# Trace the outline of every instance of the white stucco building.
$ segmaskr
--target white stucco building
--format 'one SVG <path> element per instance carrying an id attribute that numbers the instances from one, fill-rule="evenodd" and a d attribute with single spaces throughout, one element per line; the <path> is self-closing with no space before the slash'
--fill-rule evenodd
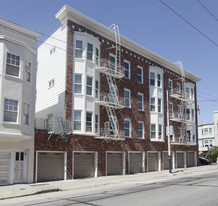
<path id="1" fill-rule="evenodd" d="M 0 185 L 25 182 L 29 183 L 33 181 L 34 149 L 34 130 L 35 108 L 36 84 L 37 52 L 38 40 L 40 34 L 22 26 L 2 18 L 0 18 Z"/>

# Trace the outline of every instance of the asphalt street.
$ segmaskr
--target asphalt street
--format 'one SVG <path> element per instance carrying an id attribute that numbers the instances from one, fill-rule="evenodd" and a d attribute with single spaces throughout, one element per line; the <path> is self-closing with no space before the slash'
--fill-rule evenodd
<path id="1" fill-rule="evenodd" d="M 70 191 L 62 192 L 56 192 L 27 197 L 15 198 L 2 202 L 0 205 L 35 206 L 70 206 L 68 205 L 79 206 L 89 205 L 94 206 L 133 206 L 131 205 L 138 206 L 144 205 L 148 206 L 173 206 L 178 205 L 182 206 L 184 205 L 188 206 L 199 205 L 197 206 L 205 205 L 209 206 L 214 205 L 218 205 L 218 173 L 213 171 L 206 173 L 190 175 L 185 177 L 181 177 L 158 181 L 150 183 L 136 182 L 129 182 L 116 185 L 104 186 L 93 189 L 86 189 L 74 192 Z"/>

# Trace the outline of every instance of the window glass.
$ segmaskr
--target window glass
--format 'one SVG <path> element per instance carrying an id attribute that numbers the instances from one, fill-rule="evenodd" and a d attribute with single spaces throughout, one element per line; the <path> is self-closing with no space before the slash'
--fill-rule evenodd
<path id="1" fill-rule="evenodd" d="M 93 51 L 93 45 L 89 43 L 87 45 L 87 60 L 88 60 L 92 61 Z"/>
<path id="2" fill-rule="evenodd" d="M 23 105 L 23 122 L 25 125 L 29 125 L 29 121 L 30 109 L 30 105 L 25 103 Z"/>
<path id="3" fill-rule="evenodd" d="M 87 81 L 86 92 L 87 95 L 92 95 L 92 78 L 91 77 L 87 77 Z"/>
<path id="4" fill-rule="evenodd" d="M 138 110 L 144 111 L 143 110 L 143 95 L 142 94 L 138 94 Z"/>
<path id="5" fill-rule="evenodd" d="M 82 41 L 78 40 L 76 40 L 76 48 L 75 57 L 78 58 L 82 58 L 82 51 L 83 53 L 82 46 Z"/>
<path id="6" fill-rule="evenodd" d="M 124 76 L 129 79 L 130 77 L 130 64 L 128 62 L 124 61 Z"/>
<path id="7" fill-rule="evenodd" d="M 92 132 L 92 113 L 86 112 L 86 131 L 88 132 Z"/>
<path id="8" fill-rule="evenodd" d="M 74 130 L 81 130 L 81 111 L 76 111 L 75 109 L 74 114 Z"/>
<path id="9" fill-rule="evenodd" d="M 4 104 L 4 121 L 7 122 L 17 122 L 17 118 L 18 106 L 18 101 L 7 99 L 5 99 Z"/>
<path id="10" fill-rule="evenodd" d="M 26 60 L 25 62 L 25 66 L 24 79 L 29 82 L 31 81 L 31 63 Z"/>
<path id="11" fill-rule="evenodd" d="M 137 68 L 137 79 L 139 83 L 143 83 L 143 72 L 142 68 Z"/>
<path id="12" fill-rule="evenodd" d="M 143 123 L 142 122 L 138 122 L 138 138 L 143 138 Z"/>
<path id="13" fill-rule="evenodd" d="M 151 139 L 155 139 L 156 137 L 156 125 L 155 124 L 151 124 Z"/>
<path id="14" fill-rule="evenodd" d="M 156 112 L 155 111 L 155 98 L 151 98 L 150 101 L 150 111 Z"/>
<path id="15" fill-rule="evenodd" d="M 124 106 L 126 107 L 130 107 L 130 91 L 128 90 L 124 90 Z"/>
<path id="16" fill-rule="evenodd" d="M 160 87 L 161 87 L 161 75 L 159 74 L 157 74 L 157 86 Z"/>
<path id="17" fill-rule="evenodd" d="M 74 89 L 74 93 L 76 93 L 81 94 L 82 92 L 82 75 L 80 74 L 75 74 Z"/>
<path id="18" fill-rule="evenodd" d="M 99 129 L 99 126 L 98 115 L 95 115 L 95 133 L 98 133 Z"/>
<path id="19" fill-rule="evenodd" d="M 96 57 L 95 61 L 96 65 L 99 65 L 99 51 L 97 47 L 96 50 Z"/>
<path id="20" fill-rule="evenodd" d="M 150 72 L 150 84 L 151 86 L 155 86 L 155 73 L 154 72 Z"/>
<path id="21" fill-rule="evenodd" d="M 124 120 L 124 133 L 125 137 L 130 137 L 130 121 L 128 120 Z"/>
<path id="22" fill-rule="evenodd" d="M 7 57 L 6 70 L 6 74 L 13 76 L 19 77 L 20 60 L 20 57 L 9 53 L 7 53 Z"/>
<path id="23" fill-rule="evenodd" d="M 162 125 L 160 123 L 158 126 L 158 138 L 161 139 L 162 139 Z"/>
<path id="24" fill-rule="evenodd" d="M 158 112 L 161 113 L 161 99 L 158 98 Z"/>

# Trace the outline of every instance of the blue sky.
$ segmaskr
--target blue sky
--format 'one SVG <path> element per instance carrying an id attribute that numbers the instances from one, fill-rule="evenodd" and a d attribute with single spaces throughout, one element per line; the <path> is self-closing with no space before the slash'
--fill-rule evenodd
<path id="1" fill-rule="evenodd" d="M 198 115 L 199 123 L 209 122 L 213 122 L 213 111 L 218 110 L 218 47 L 209 41 L 184 21 L 177 16 L 158 0 L 137 0 L 133 1 L 127 0 L 106 0 L 27 0 L 0 0 L 0 16 L 37 31 L 49 35 L 53 33 L 60 25 L 59 21 L 55 19 L 55 15 L 65 3 L 75 9 L 107 26 L 109 26 L 114 23 L 119 25 L 120 33 L 148 49 L 158 54 L 172 62 L 182 61 L 184 68 L 190 72 L 198 76 L 203 79 L 197 85 L 198 95 L 197 93 L 198 104 L 200 108 L 200 115 Z M 214 18 L 201 6 L 197 0 L 162 0 L 167 4 L 213 41 L 218 45 L 218 21 Z M 218 0 L 199 0 L 218 18 Z M 42 35 L 41 42 L 48 37 Z"/>

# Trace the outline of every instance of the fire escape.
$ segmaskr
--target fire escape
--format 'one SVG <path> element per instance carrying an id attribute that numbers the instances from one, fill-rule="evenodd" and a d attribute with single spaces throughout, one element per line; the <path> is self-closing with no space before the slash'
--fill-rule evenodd
<path id="1" fill-rule="evenodd" d="M 124 99 L 119 96 L 119 92 L 117 86 L 116 81 L 121 79 L 124 75 L 124 70 L 122 66 L 121 65 L 121 44 L 120 39 L 119 28 L 117 25 L 113 24 L 110 28 L 114 31 L 116 45 L 108 49 L 115 49 L 115 56 L 110 56 L 109 60 L 107 59 L 101 59 L 100 62 L 99 66 L 96 67 L 96 70 L 106 76 L 107 81 L 109 88 L 109 93 L 101 93 L 99 98 L 97 99 L 96 100 L 96 104 L 103 106 L 106 110 L 108 118 L 108 121 L 104 123 L 104 128 L 100 129 L 100 133 L 98 137 L 95 138 L 102 138 L 108 140 L 123 140 L 124 138 L 124 133 L 120 130 L 119 125 L 116 114 L 116 110 L 120 110 L 124 108 Z"/>

